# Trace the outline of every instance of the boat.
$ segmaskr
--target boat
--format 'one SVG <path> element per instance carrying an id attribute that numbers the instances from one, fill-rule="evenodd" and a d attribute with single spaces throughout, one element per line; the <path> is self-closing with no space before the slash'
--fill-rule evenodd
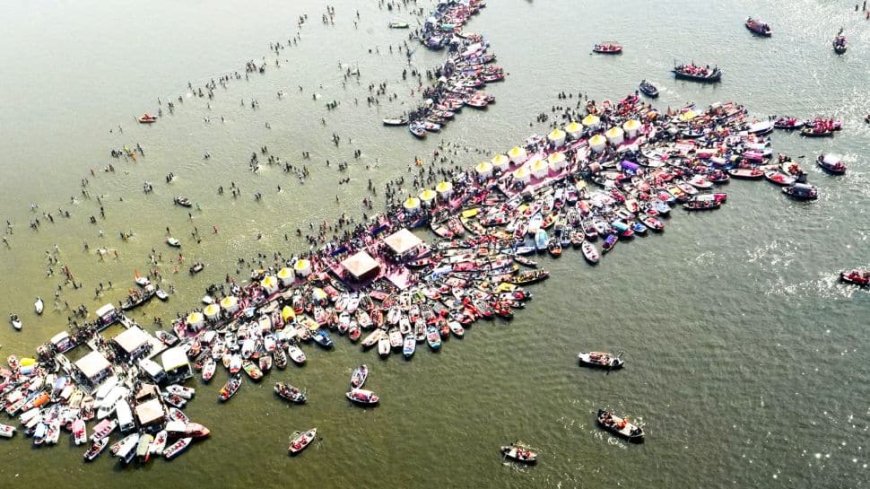
<path id="1" fill-rule="evenodd" d="M 862 268 L 854 268 L 856 269 L 845 270 L 841 272 L 839 276 L 841 281 L 852 284 L 862 286 L 866 286 L 870 285 L 870 269 Z"/>
<path id="2" fill-rule="evenodd" d="M 561 243 L 555 238 L 550 240 L 547 246 L 547 250 L 552 257 L 557 258 L 561 256 L 563 249 Z"/>
<path id="3" fill-rule="evenodd" d="M 302 451 L 316 439 L 317 428 L 313 428 L 304 432 L 296 432 L 291 434 L 288 449 L 289 455 L 296 455 Z"/>
<path id="4" fill-rule="evenodd" d="M 766 23 L 758 19 L 753 19 L 752 17 L 748 17 L 745 23 L 746 28 L 756 35 L 764 37 L 770 37 L 772 33 L 770 26 Z"/>
<path id="5" fill-rule="evenodd" d="M 697 211 L 714 210 L 720 208 L 721 206 L 720 202 L 713 200 L 691 200 L 683 204 L 684 209 L 691 211 Z"/>
<path id="6" fill-rule="evenodd" d="M 109 420 L 105 419 L 93 427 L 93 433 L 91 436 L 91 440 L 95 442 L 105 438 L 108 438 L 112 431 L 114 431 L 118 426 L 118 422 L 114 419 Z"/>
<path id="7" fill-rule="evenodd" d="M 362 364 L 353 370 L 351 377 L 350 384 L 352 388 L 358 388 L 362 387 L 365 383 L 367 379 L 369 371 L 366 364 Z"/>
<path id="8" fill-rule="evenodd" d="M 83 419 L 80 417 L 75 419 L 71 425 L 71 429 L 73 436 L 74 442 L 76 445 L 80 445 L 86 443 L 87 439 L 86 425 Z"/>
<path id="9" fill-rule="evenodd" d="M 409 131 L 416 137 L 422 139 L 426 137 L 427 131 L 425 127 L 424 122 L 420 121 L 415 121 L 408 124 Z"/>
<path id="10" fill-rule="evenodd" d="M 17 429 L 13 426 L 0 423 L 0 437 L 9 438 L 13 437 Z"/>
<path id="11" fill-rule="evenodd" d="M 162 454 L 165 448 L 169 436 L 168 431 L 164 429 L 158 432 L 154 437 L 149 447 L 149 455 L 158 455 Z"/>
<path id="12" fill-rule="evenodd" d="M 452 334 L 458 338 L 464 338 L 465 330 L 461 323 L 457 321 L 448 321 L 447 324 L 449 329 Z M 492 313 L 490 310 L 490 318 Z"/>
<path id="13" fill-rule="evenodd" d="M 426 332 L 426 340 L 430 348 L 435 351 L 440 350 L 441 346 L 441 337 L 439 333 L 437 328 L 433 325 L 428 325 Z"/>
<path id="14" fill-rule="evenodd" d="M 334 348 L 334 343 L 329 334 L 325 328 L 322 327 L 312 332 L 311 337 L 317 344 L 324 348 L 329 349 Z"/>
<path id="15" fill-rule="evenodd" d="M 177 384 L 173 384 L 166 387 L 166 391 L 172 395 L 176 395 L 185 399 L 188 400 L 192 399 L 195 394 L 195 389 L 190 387 L 182 386 Z"/>
<path id="16" fill-rule="evenodd" d="M 38 315 L 42 314 L 44 310 L 44 301 L 39 297 L 37 297 L 34 306 L 35 313 Z"/>
<path id="17" fill-rule="evenodd" d="M 718 67 L 701 66 L 692 63 L 675 66 L 672 71 L 677 79 L 682 79 L 699 82 L 718 82 L 721 80 L 722 72 Z"/>
<path id="18" fill-rule="evenodd" d="M 171 333 L 161 330 L 155 332 L 156 338 L 162 342 L 167 346 L 171 346 L 178 342 L 178 337 Z"/>
<path id="19" fill-rule="evenodd" d="M 624 361 L 619 356 L 615 356 L 609 353 L 601 352 L 590 352 L 586 353 L 582 352 L 578 354 L 578 358 L 580 365 L 608 369 L 618 369 L 623 367 Z"/>
<path id="20" fill-rule="evenodd" d="M 639 91 L 645 95 L 651 98 L 657 98 L 659 95 L 659 91 L 655 85 L 645 79 L 640 82 Z"/>
<path id="21" fill-rule="evenodd" d="M 377 405 L 379 402 L 379 397 L 374 392 L 363 389 L 353 389 L 345 394 L 346 396 L 351 402 L 362 405 Z"/>
<path id="22" fill-rule="evenodd" d="M 599 262 L 600 256 L 596 247 L 591 243 L 585 240 L 581 246 L 581 250 L 585 259 L 591 264 L 596 264 Z"/>
<path id="23" fill-rule="evenodd" d="M 385 126 L 403 126 L 408 124 L 408 119 L 404 117 L 399 118 L 387 118 L 381 120 Z"/>
<path id="24" fill-rule="evenodd" d="M 23 329 L 22 328 L 23 324 L 18 315 L 16 314 L 10 314 L 9 319 L 10 319 L 10 323 L 14 329 L 19 330 Z"/>
<path id="25" fill-rule="evenodd" d="M 807 121 L 802 120 L 792 117 L 784 116 L 786 117 L 778 117 L 774 122 L 774 126 L 776 129 L 789 130 L 793 130 L 803 128 Z"/>
<path id="26" fill-rule="evenodd" d="M 408 333 L 410 334 L 405 335 L 403 343 L 403 355 L 405 359 L 410 359 L 414 355 L 416 348 L 416 335 Z"/>
<path id="27" fill-rule="evenodd" d="M 181 242 L 177 239 L 173 237 L 168 237 L 166 240 L 167 245 L 171 246 L 169 247 L 180 248 L 181 246 Z"/>
<path id="28" fill-rule="evenodd" d="M 239 389 L 241 385 L 242 380 L 240 375 L 233 375 L 225 384 L 221 389 L 219 393 L 219 400 L 224 402 L 230 399 Z"/>
<path id="29" fill-rule="evenodd" d="M 151 299 L 156 295 L 156 291 L 153 285 L 149 285 L 142 289 L 132 290 L 127 299 L 121 303 L 121 309 L 125 311 L 133 309 L 143 304 Z"/>
<path id="30" fill-rule="evenodd" d="M 149 461 L 151 453 L 150 452 L 150 446 L 154 439 L 153 435 L 145 433 L 139 438 L 138 445 L 136 450 L 136 454 L 140 462 L 146 463 Z"/>
<path id="31" fill-rule="evenodd" d="M 263 372 L 253 361 L 249 360 L 243 360 L 242 368 L 247 375 L 254 381 L 259 381 L 263 376 Z"/>
<path id="32" fill-rule="evenodd" d="M 113 456 L 117 457 L 125 463 L 129 463 L 135 455 L 140 435 L 137 433 L 133 433 L 118 441 L 111 446 L 110 450 Z"/>
<path id="33" fill-rule="evenodd" d="M 841 29 L 841 33 L 837 35 L 834 39 L 832 43 L 833 49 L 836 54 L 844 54 L 847 50 L 847 42 L 846 38 L 842 33 Z"/>
<path id="34" fill-rule="evenodd" d="M 391 352 L 390 340 L 388 335 L 384 333 L 379 337 L 378 344 L 378 351 L 379 355 L 383 358 L 387 357 Z"/>
<path id="35" fill-rule="evenodd" d="M 164 458 L 170 460 L 181 454 L 189 446 L 192 441 L 192 437 L 185 437 L 180 439 L 165 449 L 163 453 Z"/>
<path id="36" fill-rule="evenodd" d="M 816 200 L 818 197 L 818 190 L 815 186 L 803 183 L 795 183 L 781 189 L 783 193 L 796 200 L 801 200 L 805 201 L 810 200 Z"/>
<path id="37" fill-rule="evenodd" d="M 599 409 L 597 416 L 597 421 L 599 426 L 615 435 L 626 439 L 631 442 L 639 443 L 643 441 L 644 437 L 643 429 L 632 423 L 626 418 L 616 416 L 610 411 Z"/>
<path id="38" fill-rule="evenodd" d="M 609 42 L 604 42 L 594 45 L 592 51 L 599 54 L 621 54 L 623 49 L 621 44 L 617 42 L 607 41 Z"/>
<path id="39" fill-rule="evenodd" d="M 535 247 L 538 252 L 543 252 L 547 250 L 549 243 L 549 237 L 547 231 L 543 229 L 539 229 L 535 235 Z"/>
<path id="40" fill-rule="evenodd" d="M 757 168 L 735 168 L 727 170 L 727 172 L 731 177 L 741 179 L 760 179 L 764 177 L 764 172 Z"/>
<path id="41" fill-rule="evenodd" d="M 173 200 L 174 204 L 184 207 L 188 207 L 186 208 L 192 207 L 192 203 L 191 202 L 188 198 L 181 196 L 175 196 Z"/>
<path id="42" fill-rule="evenodd" d="M 790 185 L 796 182 L 796 178 L 781 171 L 776 169 L 772 170 L 764 171 L 764 175 L 767 180 L 775 184 L 785 186 Z"/>
<path id="43" fill-rule="evenodd" d="M 529 464 L 536 464 L 538 454 L 529 447 L 520 441 L 516 441 L 509 445 L 503 446 L 499 449 L 504 457 L 519 462 Z"/>
<path id="44" fill-rule="evenodd" d="M 292 343 L 287 346 L 288 355 L 292 361 L 298 365 L 303 365 L 306 361 L 306 357 L 303 351 L 295 344 Z"/>
<path id="45" fill-rule="evenodd" d="M 307 398 L 304 392 L 292 385 L 281 382 L 276 382 L 274 386 L 274 392 L 283 399 L 293 403 L 302 404 L 306 402 Z"/>
<path id="46" fill-rule="evenodd" d="M 845 174 L 847 169 L 841 158 L 837 155 L 833 154 L 822 154 L 817 159 L 817 164 L 824 170 L 829 173 L 836 175 L 841 175 Z"/>
<path id="47" fill-rule="evenodd" d="M 389 28 L 394 29 L 408 29 L 410 25 L 406 22 L 397 21 L 393 21 L 389 23 Z"/>
<path id="48" fill-rule="evenodd" d="M 196 274 L 200 272 L 204 269 L 204 264 L 201 262 L 195 262 L 189 269 L 189 273 L 192 275 Z"/>
<path id="49" fill-rule="evenodd" d="M 144 114 L 138 117 L 137 116 L 137 121 L 141 124 L 151 124 L 157 121 L 159 117 L 146 113 L 144 113 Z"/>
<path id="50" fill-rule="evenodd" d="M 800 135 L 804 137 L 810 137 L 814 138 L 821 137 L 833 137 L 834 133 L 833 129 L 823 125 L 819 124 L 809 124 L 804 126 L 801 130 Z"/>
<path id="51" fill-rule="evenodd" d="M 103 452 L 109 443 L 109 437 L 105 437 L 97 440 L 93 442 L 87 451 L 83 455 L 84 460 L 88 462 L 92 461 Z"/>
<path id="52" fill-rule="evenodd" d="M 614 248 L 618 241 L 618 236 L 614 234 L 610 234 L 606 236 L 606 237 L 602 245 L 603 252 L 606 253 L 610 252 Z"/>
<path id="53" fill-rule="evenodd" d="M 513 260 L 522 265 L 531 268 L 537 268 L 538 264 L 533 260 L 525 256 L 519 255 L 514 255 Z"/>
<path id="54" fill-rule="evenodd" d="M 160 300 L 166 302 L 169 298 L 168 293 L 166 292 L 162 289 L 157 289 L 155 293 L 156 297 Z"/>

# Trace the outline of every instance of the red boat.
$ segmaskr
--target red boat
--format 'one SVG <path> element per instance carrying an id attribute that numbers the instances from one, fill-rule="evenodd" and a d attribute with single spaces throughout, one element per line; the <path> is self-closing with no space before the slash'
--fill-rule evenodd
<path id="1" fill-rule="evenodd" d="M 870 269 L 855 268 L 857 269 L 847 270 L 840 273 L 840 280 L 844 282 L 862 286 L 870 285 Z"/>
<path id="2" fill-rule="evenodd" d="M 595 44 L 593 48 L 593 52 L 601 54 L 621 54 L 623 48 L 620 43 L 614 42 L 604 42 L 599 44 Z"/>
<path id="3" fill-rule="evenodd" d="M 138 122 L 144 124 L 149 124 L 153 123 L 157 121 L 158 117 L 147 113 L 146 113 L 136 119 Z"/>

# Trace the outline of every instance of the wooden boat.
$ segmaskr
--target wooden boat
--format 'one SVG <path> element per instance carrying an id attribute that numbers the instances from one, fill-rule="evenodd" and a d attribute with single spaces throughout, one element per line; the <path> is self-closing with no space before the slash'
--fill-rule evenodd
<path id="1" fill-rule="evenodd" d="M 545 270 L 526 270 L 518 273 L 511 279 L 513 284 L 517 285 L 521 285 L 533 283 L 547 279 L 549 276 L 549 272 Z"/>
<path id="2" fill-rule="evenodd" d="M 364 349 L 370 348 L 376 345 L 380 339 L 383 334 L 383 330 L 379 329 L 375 329 L 370 333 L 362 340 L 361 345 Z"/>
<path id="3" fill-rule="evenodd" d="M 528 464 L 536 464 L 538 454 L 529 447 L 520 441 L 516 441 L 509 445 L 503 446 L 499 449 L 505 458 L 513 460 L 517 462 Z"/>
<path id="4" fill-rule="evenodd" d="M 299 453 L 309 446 L 316 438 L 317 428 L 313 428 L 304 432 L 295 432 L 290 436 L 290 440 L 288 448 L 289 455 L 295 455 Z"/>
<path id="5" fill-rule="evenodd" d="M 722 74 L 721 70 L 717 67 L 710 68 L 709 66 L 704 67 L 693 64 L 683 64 L 675 67 L 672 71 L 677 79 L 682 79 L 704 83 L 719 82 L 721 79 Z"/>
<path id="6" fill-rule="evenodd" d="M 766 23 L 758 19 L 753 19 L 752 17 L 748 17 L 745 23 L 746 28 L 756 35 L 764 37 L 770 37 L 772 33 L 770 26 Z"/>
<path id="7" fill-rule="evenodd" d="M 842 271 L 839 276 L 841 281 L 852 284 L 862 286 L 870 285 L 870 269 L 860 268 L 856 268 L 854 269 Z"/>
<path id="8" fill-rule="evenodd" d="M 164 450 L 163 455 L 168 461 L 176 457 L 185 451 L 188 447 L 192 441 L 192 437 L 185 437 L 178 440 Z"/>
<path id="9" fill-rule="evenodd" d="M 403 339 L 401 331 L 396 328 L 391 328 L 388 333 L 388 338 L 391 349 L 401 348 Z M 410 331 L 410 323 L 407 330 Z M 407 320 L 404 316 L 402 319 Z"/>
<path id="10" fill-rule="evenodd" d="M 623 367 L 624 361 L 618 356 L 613 356 L 612 354 L 603 352 L 590 352 L 586 353 L 582 352 L 578 354 L 578 358 L 580 365 L 584 366 L 609 369 L 618 369 Z"/>
<path id="11" fill-rule="evenodd" d="M 741 179 L 760 179 L 764 177 L 764 172 L 757 168 L 734 168 L 728 170 L 728 173 L 731 177 Z"/>
<path id="12" fill-rule="evenodd" d="M 150 124 L 155 123 L 158 119 L 158 117 L 147 113 L 146 113 L 138 117 L 137 116 L 137 121 L 141 124 Z"/>
<path id="13" fill-rule="evenodd" d="M 657 98 L 659 95 L 659 91 L 655 85 L 645 79 L 640 82 L 639 91 L 645 95 L 651 98 Z"/>
<path id="14" fill-rule="evenodd" d="M 175 204 L 180 206 L 189 208 L 193 206 L 192 205 L 191 201 L 187 198 L 182 196 L 175 196 L 173 200 Z"/>
<path id="15" fill-rule="evenodd" d="M 691 200 L 693 201 L 688 201 L 683 204 L 684 209 L 691 211 L 697 211 L 714 210 L 719 208 L 722 206 L 719 202 L 711 200 Z"/>
<path id="16" fill-rule="evenodd" d="M 804 137 L 833 137 L 834 133 L 834 130 L 826 127 L 817 126 L 813 125 L 805 125 L 801 130 L 800 134 Z"/>
<path id="17" fill-rule="evenodd" d="M 229 400 L 232 396 L 236 394 L 240 387 L 242 382 L 241 376 L 237 375 L 233 375 L 225 384 L 221 389 L 219 393 L 219 400 L 223 402 Z"/>
<path id="18" fill-rule="evenodd" d="M 383 358 L 387 357 L 391 352 L 390 340 L 387 334 L 383 334 L 379 337 L 378 344 L 378 351 L 379 355 Z"/>
<path id="19" fill-rule="evenodd" d="M 385 126 L 403 126 L 408 124 L 408 119 L 404 117 L 399 118 L 387 118 L 381 120 Z"/>
<path id="20" fill-rule="evenodd" d="M 416 339 L 416 335 L 410 333 L 405 336 L 403 342 L 403 355 L 405 359 L 410 359 L 414 354 L 416 350 L 416 345 L 417 341 Z"/>
<path id="21" fill-rule="evenodd" d="M 379 402 L 379 397 L 374 392 L 363 389 L 353 389 L 345 394 L 346 396 L 351 402 L 362 405 L 377 405 Z"/>
<path id="22" fill-rule="evenodd" d="M 88 462 L 92 461 L 103 452 L 109 443 L 109 437 L 103 437 L 93 442 L 83 456 L 84 460 Z"/>
<path id="23" fill-rule="evenodd" d="M 425 127 L 423 122 L 415 121 L 408 124 L 409 131 L 416 137 L 422 139 L 426 137 L 427 131 Z"/>
<path id="24" fill-rule="evenodd" d="M 461 323 L 457 321 L 447 321 L 447 325 L 451 333 L 458 338 L 464 338 L 465 330 Z"/>
<path id="25" fill-rule="evenodd" d="M 263 376 L 263 372 L 253 361 L 249 360 L 245 360 L 243 363 L 242 368 L 247 375 L 254 381 L 259 381 Z"/>
<path id="26" fill-rule="evenodd" d="M 581 246 L 581 250 L 585 259 L 591 264 L 596 264 L 599 262 L 600 258 L 598 251 L 594 245 L 588 241 L 584 241 L 584 242 Z"/>
<path id="27" fill-rule="evenodd" d="M 796 182 L 796 178 L 785 173 L 779 170 L 773 169 L 775 170 L 769 170 L 764 173 L 765 178 L 769 181 L 775 184 L 785 186 L 790 185 Z"/>
<path id="28" fill-rule="evenodd" d="M 555 238 L 550 240 L 547 246 L 547 250 L 552 257 L 557 258 L 561 256 L 563 249 L 560 242 Z"/>
<path id="29" fill-rule="evenodd" d="M 599 426 L 615 435 L 626 439 L 631 442 L 638 443 L 642 442 L 644 438 L 644 434 L 643 429 L 632 423 L 626 418 L 622 418 L 614 415 L 608 411 L 599 409 L 597 416 L 597 421 Z"/>
<path id="30" fill-rule="evenodd" d="M 816 200 L 818 197 L 818 189 L 812 185 L 801 183 L 796 183 L 782 188 L 782 192 L 794 199 L 803 201 Z"/>
<path id="31" fill-rule="evenodd" d="M 609 41 L 600 43 L 593 46 L 593 52 L 600 54 L 621 54 L 623 49 L 622 45 L 617 42 L 613 42 Z"/>
<path id="32" fill-rule="evenodd" d="M 288 364 L 288 357 L 286 353 L 283 348 L 279 347 L 274 351 L 274 363 L 277 368 L 281 370 L 285 369 Z"/>
<path id="33" fill-rule="evenodd" d="M 292 343 L 287 346 L 288 355 L 292 361 L 298 365 L 303 365 L 307 360 L 305 355 L 303 351 L 295 344 Z"/>
<path id="34" fill-rule="evenodd" d="M 281 382 L 276 382 L 274 386 L 274 391 L 278 396 L 287 401 L 294 403 L 301 404 L 307 402 L 307 397 L 304 392 L 292 385 Z"/>
<path id="35" fill-rule="evenodd" d="M 830 154 L 822 154 L 816 160 L 818 165 L 827 172 L 836 175 L 842 175 L 846 173 L 847 168 L 838 155 Z"/>
<path id="36" fill-rule="evenodd" d="M 210 356 L 204 361 L 201 374 L 203 382 L 207 383 L 210 382 L 214 375 L 216 368 L 216 363 L 215 359 Z"/>
<path id="37" fill-rule="evenodd" d="M 365 383 L 367 379 L 369 371 L 366 364 L 362 364 L 353 370 L 351 377 L 350 384 L 352 388 L 358 388 L 362 387 Z"/>
<path id="38" fill-rule="evenodd" d="M 258 366 L 262 372 L 267 372 L 272 369 L 273 361 L 273 357 L 269 354 L 262 354 L 258 360 Z"/>
<path id="39" fill-rule="evenodd" d="M 430 348 L 435 351 L 440 350 L 441 346 L 441 337 L 437 328 L 433 325 L 428 325 L 426 333 L 426 340 Z"/>

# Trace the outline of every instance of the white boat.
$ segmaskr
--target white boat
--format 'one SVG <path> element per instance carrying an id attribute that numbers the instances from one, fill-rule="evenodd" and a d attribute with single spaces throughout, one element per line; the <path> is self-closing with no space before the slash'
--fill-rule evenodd
<path id="1" fill-rule="evenodd" d="M 87 450 L 83 456 L 86 461 L 93 461 L 108 445 L 109 440 L 107 437 L 94 441 L 90 448 Z"/>
<path id="2" fill-rule="evenodd" d="M 162 430 L 155 435 L 149 447 L 149 451 L 151 455 L 158 455 L 162 454 L 165 448 L 168 438 L 168 433 L 166 430 Z"/>
<path id="3" fill-rule="evenodd" d="M 16 431 L 16 427 L 0 423 L 0 437 L 9 438 L 13 437 Z"/>
<path id="4" fill-rule="evenodd" d="M 173 384 L 166 387 L 166 391 L 170 393 L 178 396 L 188 400 L 192 399 L 195 394 L 195 389 L 193 388 L 182 386 L 177 384 Z"/>
<path id="5" fill-rule="evenodd" d="M 19 330 L 21 330 L 23 325 L 22 322 L 17 314 L 10 314 L 10 322 L 14 329 Z"/>
<path id="6" fill-rule="evenodd" d="M 141 276 L 137 276 L 134 278 L 134 282 L 138 285 L 142 287 L 146 287 L 146 286 L 150 285 L 150 280 L 146 277 Z"/>
<path id="7" fill-rule="evenodd" d="M 166 242 L 169 246 L 177 248 L 181 247 L 181 242 L 177 239 L 173 237 L 166 238 Z"/>
<path id="8" fill-rule="evenodd" d="M 156 294 L 159 300 L 163 301 L 167 301 L 169 297 L 167 293 L 163 290 L 161 289 L 157 289 Z"/>
<path id="9" fill-rule="evenodd" d="M 165 449 L 163 453 L 164 457 L 168 460 L 180 455 L 190 444 L 193 438 L 189 437 L 184 438 L 180 439 Z"/>
<path id="10" fill-rule="evenodd" d="M 363 364 L 353 370 L 352 374 L 350 384 L 352 388 L 358 388 L 362 387 L 365 383 L 367 379 L 369 371 L 367 365 Z"/>
<path id="11" fill-rule="evenodd" d="M 126 463 L 132 460 L 139 440 L 139 433 L 134 433 L 113 444 L 110 449 L 112 454 Z"/>
<path id="12" fill-rule="evenodd" d="M 601 352 L 582 352 L 578 354 L 578 360 L 581 365 L 600 368 L 613 369 L 618 369 L 624 366 L 624 361 L 619 356 L 615 356 L 609 353 Z"/>
<path id="13" fill-rule="evenodd" d="M 40 315 L 43 313 L 44 307 L 44 301 L 39 297 L 38 296 L 34 304 L 34 307 L 36 314 Z"/>
<path id="14" fill-rule="evenodd" d="M 387 335 L 381 335 L 378 341 L 378 352 L 381 357 L 385 357 L 389 355 L 391 350 L 390 341 Z"/>
<path id="15" fill-rule="evenodd" d="M 405 336 L 403 346 L 403 354 L 406 359 L 410 359 L 414 355 L 416 348 L 416 338 L 414 334 L 409 334 Z"/>
<path id="16" fill-rule="evenodd" d="M 296 345 L 292 343 L 288 345 L 288 354 L 291 360 L 296 364 L 301 365 L 306 362 L 306 357 L 303 351 Z"/>
<path id="17" fill-rule="evenodd" d="M 290 443 L 288 447 L 288 450 L 291 455 L 295 455 L 305 449 L 316 437 L 316 428 L 312 428 L 311 430 L 305 432 L 299 433 L 298 432 L 291 435 Z"/>
<path id="18" fill-rule="evenodd" d="M 403 339 L 401 331 L 393 327 L 389 332 L 388 336 L 389 340 L 389 344 L 391 348 L 398 348 L 402 346 Z M 409 327 L 409 331 L 410 333 L 410 324 Z"/>
<path id="19" fill-rule="evenodd" d="M 80 445 L 86 442 L 87 440 L 86 424 L 81 418 L 77 418 L 72 424 L 71 428 L 73 436 L 74 442 L 76 445 Z"/>

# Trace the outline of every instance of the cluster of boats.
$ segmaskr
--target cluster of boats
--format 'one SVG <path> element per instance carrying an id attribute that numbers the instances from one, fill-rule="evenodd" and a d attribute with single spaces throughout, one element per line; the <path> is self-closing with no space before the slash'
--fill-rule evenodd
<path id="1" fill-rule="evenodd" d="M 52 373 L 42 365 L 31 368 L 35 363 L 32 358 L 19 360 L 9 357 L 9 368 L 0 368 L 0 404 L 8 415 L 17 417 L 24 435 L 30 438 L 35 447 L 58 445 L 66 432 L 74 445 L 87 447 L 83 455 L 85 462 L 93 461 L 107 449 L 124 465 L 138 458 L 140 463 L 147 463 L 151 458 L 162 456 L 169 460 L 179 455 L 195 440 L 208 437 L 211 431 L 203 425 L 191 421 L 181 409 L 194 394 L 194 389 L 176 384 L 171 384 L 162 389 L 156 385 L 122 380 L 112 375 L 96 389 L 89 389 L 77 383 L 75 377 L 61 369 Z M 17 430 L 13 425 L 0 424 L 0 437 L 13 437 Z M 113 433 L 119 437 L 111 444 Z M 87 423 L 94 421 L 89 432 Z"/>

